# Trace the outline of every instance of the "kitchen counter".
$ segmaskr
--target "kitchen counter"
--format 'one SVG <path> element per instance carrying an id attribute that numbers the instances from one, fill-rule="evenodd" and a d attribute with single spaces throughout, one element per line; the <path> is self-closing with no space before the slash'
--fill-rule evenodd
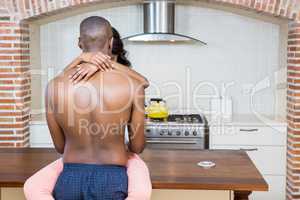
<path id="1" fill-rule="evenodd" d="M 219 126 L 220 124 L 224 125 L 225 124 L 235 124 L 242 125 L 246 124 L 248 125 L 250 124 L 259 126 L 263 125 L 264 127 L 266 124 L 272 126 L 287 126 L 286 118 L 279 116 L 264 116 L 264 118 L 259 118 L 253 114 L 233 114 L 233 116 L 231 120 L 223 119 L 214 117 L 209 115 L 205 115 L 211 126 Z M 29 123 L 37 125 L 38 124 L 45 125 L 47 124 L 44 112 L 39 114 L 32 114 L 31 117 L 31 122 Z"/>
<path id="2" fill-rule="evenodd" d="M 204 115 L 206 116 L 210 126 L 233 125 L 231 124 L 242 126 L 246 125 L 247 126 L 251 125 L 256 126 L 267 126 L 265 125 L 272 126 L 287 126 L 286 118 L 279 116 L 256 116 L 253 114 L 233 114 L 231 119 L 225 119 L 218 117 L 208 115 Z"/>
<path id="3" fill-rule="evenodd" d="M 182 189 L 205 190 L 227 190 L 235 192 L 235 200 L 242 199 L 248 199 L 248 195 L 253 191 L 267 191 L 269 187 L 246 153 L 242 151 L 224 150 L 207 150 L 203 151 L 197 150 L 160 150 L 146 149 L 141 156 L 147 164 L 150 170 L 153 189 Z M 4 148 L 0 150 L 0 163 L 5 163 L 0 166 L 0 187 L 22 187 L 26 179 L 41 168 L 59 157 L 55 150 L 50 148 Z M 216 163 L 216 167 L 209 169 L 204 169 L 197 166 L 198 161 L 210 160 Z"/>

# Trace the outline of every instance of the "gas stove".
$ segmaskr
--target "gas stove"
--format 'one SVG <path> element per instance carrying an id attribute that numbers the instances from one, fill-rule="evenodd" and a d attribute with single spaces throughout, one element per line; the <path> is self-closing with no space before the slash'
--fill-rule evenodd
<path id="1" fill-rule="evenodd" d="M 208 144 L 208 128 L 206 120 L 204 116 L 199 114 L 171 114 L 166 121 L 160 121 L 147 119 L 146 124 L 145 132 L 147 140 L 148 147 L 160 148 L 177 149 L 207 149 L 209 145 Z"/>
<path id="2" fill-rule="evenodd" d="M 190 114 L 186 115 L 182 114 L 173 114 L 169 115 L 167 120 L 168 122 L 185 123 L 191 123 L 195 124 L 200 123 L 204 123 L 203 117 L 199 114 Z"/>

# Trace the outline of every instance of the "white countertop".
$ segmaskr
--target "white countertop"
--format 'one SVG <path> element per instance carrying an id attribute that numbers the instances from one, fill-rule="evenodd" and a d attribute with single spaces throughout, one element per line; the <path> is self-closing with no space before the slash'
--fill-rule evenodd
<path id="1" fill-rule="evenodd" d="M 267 126 L 287 126 L 287 123 L 285 118 L 277 116 L 255 116 L 253 113 L 252 115 L 248 114 L 240 114 L 238 115 L 233 115 L 232 119 L 222 119 L 214 117 L 207 117 L 209 122 L 210 126 L 231 125 L 244 126 Z"/>
<path id="2" fill-rule="evenodd" d="M 232 119 L 230 120 L 226 119 L 222 119 L 209 116 L 206 116 L 210 126 L 231 125 L 235 125 L 244 126 L 248 125 L 263 126 L 287 126 L 287 122 L 285 121 L 287 120 L 282 117 L 274 116 L 262 116 L 264 117 L 247 114 L 240 115 L 234 114 Z M 47 125 L 47 124 L 44 112 L 43 114 L 32 114 L 32 119 L 30 123 L 32 125 Z"/>

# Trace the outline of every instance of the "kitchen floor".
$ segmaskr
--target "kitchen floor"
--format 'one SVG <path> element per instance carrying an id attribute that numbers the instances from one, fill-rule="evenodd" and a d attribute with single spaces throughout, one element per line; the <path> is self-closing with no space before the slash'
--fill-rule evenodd
<path id="1" fill-rule="evenodd" d="M 229 200 L 230 198 L 230 192 L 226 191 L 206 191 L 186 190 L 153 190 L 153 192 L 151 200 L 163 200 L 167 199 L 174 200 L 180 200 L 184 199 L 195 200 L 207 199 L 214 200 Z M 7 188 L 3 189 L 2 187 L 1 194 L 1 198 L 0 200 L 25 200 L 25 197 L 24 197 L 22 188 Z"/>

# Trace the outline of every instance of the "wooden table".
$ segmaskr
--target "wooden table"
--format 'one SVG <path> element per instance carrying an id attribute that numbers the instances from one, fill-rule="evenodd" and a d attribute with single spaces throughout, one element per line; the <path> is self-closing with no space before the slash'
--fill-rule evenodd
<path id="1" fill-rule="evenodd" d="M 162 150 L 146 149 L 142 155 L 142 157 L 147 164 L 150 170 L 153 189 L 184 189 L 207 190 L 233 190 L 235 195 L 234 200 L 247 200 L 252 191 L 267 191 L 269 187 L 246 153 L 242 151 L 224 150 Z M 0 187 L 22 187 L 26 179 L 41 168 L 59 157 L 54 149 L 44 148 L 23 148 L 19 149 L 13 148 L 2 148 L 0 151 Z M 209 169 L 204 169 L 197 166 L 198 161 L 210 160 L 216 163 L 216 167 Z"/>

